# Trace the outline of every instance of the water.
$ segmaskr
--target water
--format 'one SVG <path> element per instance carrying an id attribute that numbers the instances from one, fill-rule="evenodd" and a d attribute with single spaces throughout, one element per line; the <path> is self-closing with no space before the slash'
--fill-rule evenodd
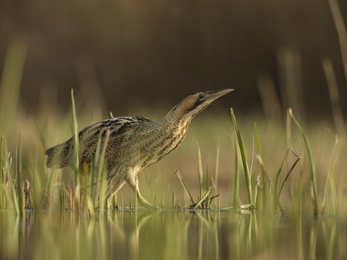
<path id="1" fill-rule="evenodd" d="M 136 211 L 124 210 L 99 212 L 97 219 L 91 219 L 87 212 L 80 213 L 69 211 L 25 212 L 22 217 L 17 217 L 5 211 L 0 212 L 1 259 L 327 259 L 346 259 L 347 253 L 347 237 L 346 218 L 340 218 L 324 216 L 314 217 L 309 213 L 302 216 L 293 217 L 289 211 L 283 215 L 277 214 L 266 215 L 258 214 L 240 214 L 229 211 L 168 211 L 156 212 L 141 210 Z"/>

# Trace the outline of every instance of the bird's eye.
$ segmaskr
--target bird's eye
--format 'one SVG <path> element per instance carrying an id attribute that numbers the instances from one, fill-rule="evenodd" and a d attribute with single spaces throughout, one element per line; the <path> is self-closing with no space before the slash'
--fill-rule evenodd
<path id="1" fill-rule="evenodd" d="M 203 93 L 199 94 L 199 99 L 201 99 L 205 96 L 202 94 Z"/>

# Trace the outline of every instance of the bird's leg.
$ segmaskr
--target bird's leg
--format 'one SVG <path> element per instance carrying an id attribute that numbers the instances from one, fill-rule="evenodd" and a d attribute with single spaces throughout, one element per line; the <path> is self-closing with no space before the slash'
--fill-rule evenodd
<path id="1" fill-rule="evenodd" d="M 142 196 L 137 188 L 137 199 L 140 205 L 146 208 L 153 209 L 161 209 L 150 203 L 143 197 Z"/>
<path id="2" fill-rule="evenodd" d="M 162 209 L 148 202 L 140 193 L 138 186 L 138 177 L 133 175 L 134 176 L 128 176 L 126 179 L 126 180 L 129 185 L 137 195 L 137 199 L 140 205 L 146 208 L 158 210 L 162 210 Z"/>
<path id="3" fill-rule="evenodd" d="M 112 206 L 112 199 L 116 193 L 120 190 L 125 183 L 125 181 L 124 180 L 120 180 L 116 179 L 113 183 L 109 183 L 109 189 L 107 193 L 106 202 L 106 206 L 109 210 Z"/>

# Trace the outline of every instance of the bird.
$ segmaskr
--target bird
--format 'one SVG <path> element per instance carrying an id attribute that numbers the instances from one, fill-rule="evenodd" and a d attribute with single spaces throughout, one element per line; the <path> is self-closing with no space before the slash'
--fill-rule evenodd
<path id="1" fill-rule="evenodd" d="M 151 209 L 159 209 L 147 201 L 141 194 L 139 190 L 138 173 L 147 167 L 161 160 L 167 156 L 180 145 L 186 136 L 188 127 L 192 119 L 214 101 L 218 98 L 234 90 L 232 89 L 220 89 L 222 90 L 203 91 L 194 93 L 189 95 L 171 109 L 162 120 L 155 122 L 147 118 L 139 116 L 127 116 L 115 117 L 98 122 L 84 128 L 78 133 L 79 145 L 78 157 L 79 159 L 79 169 L 82 173 L 86 168 L 89 169 L 93 165 L 97 151 L 98 141 L 100 135 L 101 141 L 99 155 L 107 138 L 104 160 L 107 174 L 107 191 L 105 195 L 108 206 L 111 202 L 111 199 L 122 187 L 126 183 L 136 192 L 138 201 L 141 206 Z M 74 169 L 74 136 L 66 141 L 50 148 L 45 151 L 46 159 L 46 167 L 57 169 L 66 167 Z"/>

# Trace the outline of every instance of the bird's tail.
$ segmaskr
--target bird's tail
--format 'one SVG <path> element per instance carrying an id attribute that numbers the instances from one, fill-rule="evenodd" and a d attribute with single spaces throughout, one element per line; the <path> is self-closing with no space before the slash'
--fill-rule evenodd
<path id="1" fill-rule="evenodd" d="M 50 148 L 45 151 L 45 155 L 47 155 L 46 162 L 46 167 L 49 168 L 55 168 L 57 169 L 62 168 L 66 166 L 63 159 L 63 149 L 64 144 L 60 144 Z"/>

